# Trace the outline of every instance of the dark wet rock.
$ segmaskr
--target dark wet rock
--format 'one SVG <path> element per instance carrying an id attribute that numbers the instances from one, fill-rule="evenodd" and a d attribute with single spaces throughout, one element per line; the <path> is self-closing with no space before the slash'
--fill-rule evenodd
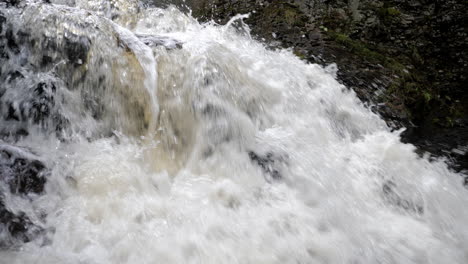
<path id="1" fill-rule="evenodd" d="M 263 155 L 258 154 L 250 150 L 248 153 L 250 160 L 261 168 L 268 176 L 267 181 L 274 180 L 279 180 L 283 178 L 281 172 L 282 168 L 287 161 L 285 157 L 269 152 Z"/>
<path id="2" fill-rule="evenodd" d="M 45 165 L 38 157 L 27 150 L 0 142 L 0 186 L 2 190 L 0 193 L 0 248 L 8 248 L 18 244 L 28 242 L 35 238 L 43 231 L 41 227 L 31 221 L 29 216 L 24 212 L 14 212 L 6 206 L 4 198 L 7 193 L 29 200 L 33 197 L 43 193 L 47 177 L 49 173 Z"/>
<path id="3" fill-rule="evenodd" d="M 36 239 L 41 236 L 45 232 L 43 228 L 38 224 L 32 222 L 30 217 L 23 212 L 17 212 L 13 213 L 4 206 L 3 201 L 0 200 L 0 249 L 14 248 L 21 245 L 21 244 L 29 242 Z"/>
<path id="4" fill-rule="evenodd" d="M 13 6 L 17 6 L 23 1 L 21 0 L 0 0 L 0 4 L 2 3 L 6 5 L 8 7 Z"/>
<path id="5" fill-rule="evenodd" d="M 91 43 L 90 39 L 86 36 L 78 36 L 70 32 L 67 34 L 65 34 L 64 47 L 64 51 L 69 61 L 76 66 L 81 65 L 87 62 L 88 55 L 90 48 Z"/>
<path id="6" fill-rule="evenodd" d="M 0 127 L 0 139 L 15 141 L 22 137 L 27 136 L 31 124 L 37 125 L 46 131 L 59 133 L 66 128 L 67 121 L 56 107 L 56 100 L 60 98 L 57 94 L 58 85 L 62 85 L 60 79 L 53 73 L 47 74 L 41 73 L 47 67 L 51 67 L 58 62 L 56 56 L 48 56 L 47 49 L 41 49 L 46 53 L 40 63 L 36 63 L 30 52 L 34 49 L 37 40 L 27 28 L 16 29 L 12 23 L 4 23 L 4 30 L 0 32 L 0 56 L 0 77 Z M 64 54 L 60 59 L 67 58 L 72 66 L 81 59 L 87 59 L 83 53 L 89 51 L 88 42 L 68 33 L 61 46 L 55 45 L 55 51 Z M 50 37 L 47 43 L 53 42 Z"/>
<path id="7" fill-rule="evenodd" d="M 8 56 L 5 49 L 6 49 L 6 45 L 4 39 L 4 32 L 3 32 L 6 25 L 5 25 L 7 20 L 3 13 L 0 10 L 0 62 L 7 58 L 8 58 Z M 0 66 L 0 74 L 2 74 L 2 70 Z"/>
<path id="8" fill-rule="evenodd" d="M 38 157 L 27 150 L 2 143 L 0 143 L 0 181 L 8 186 L 11 193 L 17 195 L 40 194 L 44 191 L 44 187 L 46 180 L 47 172 L 45 164 Z"/>
<path id="9" fill-rule="evenodd" d="M 19 115 L 15 109 L 12 103 L 8 103 L 10 104 L 7 104 L 7 109 L 6 113 L 5 120 L 9 121 L 10 120 L 20 121 L 20 119 Z"/>
<path id="10" fill-rule="evenodd" d="M 30 103 L 32 108 L 27 111 L 23 110 L 22 112 L 24 116 L 32 119 L 34 123 L 39 123 L 46 118 L 50 116 L 53 107 L 55 103 L 54 100 L 54 95 L 56 91 L 56 87 L 54 83 L 39 82 L 35 87 L 33 93 L 35 95 L 33 100 Z"/>
<path id="11" fill-rule="evenodd" d="M 183 44 L 179 41 L 166 37 L 162 36 L 146 35 L 137 35 L 137 36 L 142 42 L 151 47 L 162 46 L 168 49 L 181 49 Z"/>
<path id="12" fill-rule="evenodd" d="M 66 30 L 61 37 L 61 35 L 52 37 L 48 36 L 43 36 L 42 39 L 30 39 L 32 42 L 29 48 L 37 52 L 39 50 L 34 50 L 34 41 L 40 41 L 42 50 L 40 51 L 43 55 L 39 63 L 36 67 L 49 67 L 60 62 L 60 60 L 65 60 L 75 68 L 87 63 L 90 49 L 92 44 L 90 38 L 85 35 L 78 35 Z"/>
<path id="13" fill-rule="evenodd" d="M 18 70 L 15 70 L 8 72 L 6 75 L 5 81 L 8 83 L 12 83 L 14 81 L 18 79 L 24 79 L 25 76 L 21 73 L 22 72 Z"/>
<path id="14" fill-rule="evenodd" d="M 16 44 L 16 39 L 15 35 L 11 29 L 7 29 L 5 34 L 6 42 L 6 47 L 14 53 L 17 54 L 19 53 L 19 47 L 17 43 Z"/>
<path id="15" fill-rule="evenodd" d="M 0 200 L 0 249 L 10 248 L 15 246 L 21 243 L 25 243 L 29 242 L 39 236 L 43 231 L 43 229 L 31 222 L 27 215 L 23 212 L 18 213 L 14 214 L 5 208 L 3 201 Z"/>
<path id="16" fill-rule="evenodd" d="M 0 34 L 3 30 L 3 28 L 6 21 L 6 19 L 3 14 L 4 13 L 0 12 Z"/>
<path id="17" fill-rule="evenodd" d="M 3 4 L 7 6 L 8 7 L 18 7 L 24 4 L 25 0 L 0 0 L 0 5 Z M 42 0 L 43 3 L 50 3 L 50 0 Z"/>
<path id="18" fill-rule="evenodd" d="M 40 63 L 36 64 L 30 53 L 35 46 L 36 40 L 26 28 L 16 29 L 12 23 L 4 23 L 4 30 L 0 32 L 0 56 L 0 76 L 0 138 L 4 140 L 16 141 L 20 138 L 28 135 L 31 124 L 37 125 L 45 131 L 59 133 L 66 128 L 67 121 L 56 106 L 57 94 L 60 79 L 52 73 L 48 74 L 42 73 L 43 67 L 52 66 L 57 63 L 57 59 L 46 54 Z M 66 54 L 63 56 L 73 62 L 87 58 L 83 54 L 83 50 L 86 49 L 86 41 L 76 38 L 71 33 L 62 41 L 68 45 L 61 45 L 66 52 L 58 50 L 58 45 L 55 52 L 59 51 Z M 85 42 L 81 46 L 77 42 Z M 47 53 L 47 48 L 42 50 Z"/>
<path id="19" fill-rule="evenodd" d="M 66 128 L 67 121 L 56 106 L 56 100 L 57 84 L 53 78 L 45 78 L 43 76 L 35 83 L 34 78 L 39 76 L 30 75 L 27 79 L 21 71 L 13 70 L 4 77 L 4 79 L 0 77 L 6 87 L 6 89 L 0 89 L 0 118 L 3 123 L 0 127 L 0 137 L 4 139 L 9 138 L 17 139 L 22 136 L 28 135 L 28 130 L 31 124 L 37 125 L 38 127 L 51 132 L 55 132 L 59 133 Z M 10 92 L 7 93 L 7 89 L 14 91 L 14 93 Z"/>

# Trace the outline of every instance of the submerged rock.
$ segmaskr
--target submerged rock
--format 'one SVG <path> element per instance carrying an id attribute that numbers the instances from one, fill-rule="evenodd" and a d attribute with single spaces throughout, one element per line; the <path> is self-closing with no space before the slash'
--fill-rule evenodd
<path id="1" fill-rule="evenodd" d="M 2 201 L 0 199 L 0 249 L 10 248 L 15 246 L 21 243 L 25 243 L 29 242 L 38 236 L 43 231 L 40 227 L 32 223 L 30 219 L 22 212 L 15 214 L 6 209 Z"/>
<path id="2" fill-rule="evenodd" d="M 86 36 L 80 36 L 70 33 L 65 35 L 64 42 L 64 50 L 67 57 L 70 62 L 77 66 L 87 63 L 88 54 L 90 50 L 91 40 Z"/>
<path id="3" fill-rule="evenodd" d="M 141 40 L 147 45 L 151 47 L 162 46 L 168 49 L 181 49 L 182 47 L 182 43 L 176 40 L 167 37 L 151 35 L 146 35 L 140 34 L 136 36 Z"/>
<path id="4" fill-rule="evenodd" d="M 269 152 L 263 155 L 258 154 L 250 150 L 248 153 L 250 160 L 261 168 L 266 175 L 268 175 L 267 181 L 274 180 L 281 180 L 283 177 L 281 171 L 284 164 L 287 164 L 287 158 L 284 156 Z"/>
<path id="5" fill-rule="evenodd" d="M 43 230 L 37 223 L 33 223 L 30 217 L 24 212 L 10 209 L 5 203 L 5 199 L 6 195 L 11 195 L 21 197 L 26 200 L 30 200 L 34 197 L 43 193 L 49 171 L 39 157 L 31 153 L 30 151 L 0 142 L 0 188 L 2 191 L 0 194 L 0 248 L 8 248 L 18 244 L 28 242 L 36 238 Z"/>
<path id="6" fill-rule="evenodd" d="M 25 149 L 18 148 L 13 146 L 0 143 L 0 180 L 8 186 L 11 193 L 17 195 L 26 195 L 31 193 L 40 194 L 43 192 L 47 174 L 46 167 L 43 162 L 41 162 L 39 158 Z"/>
<path id="7" fill-rule="evenodd" d="M 387 181 L 383 184 L 382 189 L 384 201 L 391 205 L 404 210 L 410 213 L 414 213 L 420 215 L 424 213 L 424 208 L 422 203 L 415 202 L 414 196 L 412 200 L 411 195 L 412 193 L 405 193 L 398 189 L 397 185 L 391 181 Z"/>
<path id="8" fill-rule="evenodd" d="M 21 137 L 28 135 L 32 125 L 36 126 L 45 131 L 59 135 L 65 127 L 68 121 L 60 109 L 60 103 L 64 98 L 56 91 L 63 85 L 56 77 L 49 74 L 32 73 L 24 70 L 12 70 L 4 75 L 0 75 L 0 80 L 4 86 L 0 90 L 0 119 L 3 123 L 0 127 L 0 137 L 5 140 L 9 138 L 15 141 Z"/>

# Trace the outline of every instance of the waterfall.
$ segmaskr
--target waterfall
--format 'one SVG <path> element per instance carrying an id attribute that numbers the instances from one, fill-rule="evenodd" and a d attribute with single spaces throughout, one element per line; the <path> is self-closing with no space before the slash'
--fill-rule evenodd
<path id="1" fill-rule="evenodd" d="M 31 1 L 17 7 L 0 6 L 0 61 L 0 166 L 5 180 L 14 174 L 6 169 L 15 157 L 36 162 L 46 182 L 43 190 L 25 195 L 10 190 L 7 181 L 0 179 L 0 205 L 13 214 L 23 213 L 37 230 L 25 240 L 13 238 L 9 229 L 0 225 L 0 240 L 9 241 L 9 246 L 0 249 L 0 263 L 328 263 L 468 263 L 467 194 L 460 176 L 449 170 L 444 160 L 417 156 L 414 146 L 400 142 L 400 131 L 392 131 L 381 118 L 364 106 L 354 93 L 336 80 L 337 66 L 323 67 L 300 60 L 289 49 L 272 50 L 250 36 L 248 27 L 241 22 L 245 15 L 237 16 L 227 24 L 201 23 L 174 7 L 160 8 L 145 6 L 135 0 L 54 0 L 49 3 Z"/>

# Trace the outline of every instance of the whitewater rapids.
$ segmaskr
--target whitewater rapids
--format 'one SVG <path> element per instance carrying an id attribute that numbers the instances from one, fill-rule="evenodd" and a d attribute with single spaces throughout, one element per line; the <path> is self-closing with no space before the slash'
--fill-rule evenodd
<path id="1" fill-rule="evenodd" d="M 105 73 L 110 88 L 98 94 L 92 71 L 87 72 L 89 81 L 78 87 L 66 82 L 57 88 L 62 100 L 54 107 L 70 121 L 70 129 L 59 136 L 31 126 L 32 133 L 15 143 L 32 150 L 51 168 L 44 194 L 27 203 L 18 198 L 5 198 L 9 208 L 34 214 L 43 211 L 45 220 L 31 218 L 47 232 L 41 237 L 14 249 L 0 251 L 0 263 L 84 263 L 88 264 L 139 263 L 281 263 L 302 264 L 327 263 L 366 264 L 443 263 L 468 264 L 468 194 L 459 176 L 449 170 L 443 161 L 417 157 L 414 146 L 400 142 L 399 131 L 391 131 L 382 119 L 366 108 L 352 92 L 335 80 L 336 66 L 323 67 L 301 61 L 288 50 L 271 50 L 251 38 L 240 15 L 225 25 L 199 22 L 175 8 L 139 7 L 135 1 L 119 1 L 119 18 L 112 20 L 111 8 L 98 1 L 55 1 L 51 4 L 30 3 L 22 13 L 11 13 L 17 23 L 48 31 L 46 20 L 65 21 L 64 28 L 79 35 L 73 23 L 82 19 L 87 26 L 112 33 L 108 37 L 89 30 L 92 44 L 87 66 L 96 68 L 96 75 Z M 96 92 L 97 103 L 106 107 L 96 120 L 79 98 Z M 119 63 L 97 67 L 99 56 Z M 112 39 L 117 38 L 126 51 L 120 54 Z M 56 65 L 59 75 L 67 70 L 68 65 Z M 14 99 L 19 90 L 7 92 Z"/>

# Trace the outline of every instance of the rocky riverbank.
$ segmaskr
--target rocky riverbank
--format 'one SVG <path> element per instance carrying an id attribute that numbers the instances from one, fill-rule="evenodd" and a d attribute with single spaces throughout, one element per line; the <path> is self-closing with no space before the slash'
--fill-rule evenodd
<path id="1" fill-rule="evenodd" d="M 396 129 L 403 127 L 408 128 L 402 135 L 403 141 L 415 144 L 421 152 L 429 152 L 437 156 L 445 156 L 453 162 L 453 166 L 457 171 L 466 170 L 468 166 L 467 144 L 468 140 L 468 95 L 465 90 L 468 65 L 467 16 L 468 2 L 459 0 L 440 1 L 404 0 L 382 1 L 351 0 L 347 1 L 332 0 L 328 1 L 307 0 L 273 1 L 262 0 L 252 1 L 222 0 L 191 0 L 184 3 L 192 10 L 195 17 L 205 21 L 212 19 L 219 23 L 225 23 L 236 14 L 251 14 L 245 21 L 251 28 L 254 37 L 271 45 L 273 47 L 292 48 L 296 55 L 307 61 L 324 65 L 336 63 L 339 69 L 338 79 L 348 87 L 354 90 L 363 101 L 370 104 L 372 109 L 383 117 L 390 126 Z"/>

